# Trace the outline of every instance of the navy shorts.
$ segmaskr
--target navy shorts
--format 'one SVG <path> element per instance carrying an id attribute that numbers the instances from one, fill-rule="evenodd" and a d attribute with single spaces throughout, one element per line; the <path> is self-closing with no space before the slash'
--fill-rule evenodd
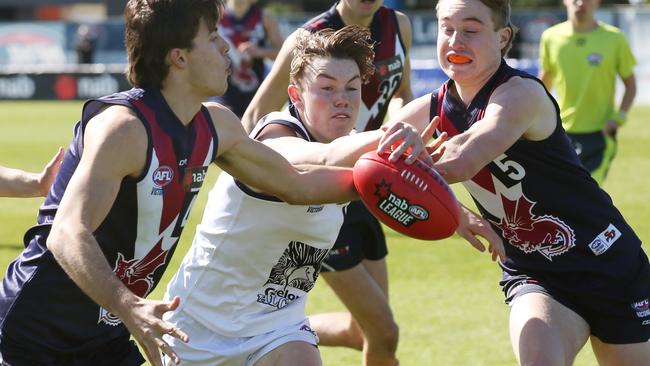
<path id="1" fill-rule="evenodd" d="M 602 183 L 607 175 L 613 159 L 616 153 L 617 145 L 615 139 L 605 135 L 600 131 L 592 133 L 578 134 L 567 133 L 568 136 L 582 164 L 592 175 L 597 182 Z"/>
<path id="2" fill-rule="evenodd" d="M 509 306 L 513 300 L 525 294 L 534 292 L 546 294 L 582 317 L 589 324 L 591 335 L 598 337 L 602 342 L 613 344 L 628 344 L 650 342 L 650 270 L 646 269 L 639 272 L 636 280 L 622 284 L 612 284 L 610 288 L 606 285 L 596 290 L 590 295 L 588 291 L 583 290 L 596 283 L 589 278 L 594 274 L 583 274 L 585 287 L 575 291 L 570 291 L 552 286 L 546 282 L 524 274 L 510 275 L 504 271 L 504 278 L 500 283 L 506 297 L 506 302 Z M 626 300 L 622 296 L 618 296 L 616 288 L 622 286 L 636 290 L 636 296 Z"/>
<path id="3" fill-rule="evenodd" d="M 381 225 L 378 221 L 368 210 L 361 201 L 353 201 L 348 205 L 343 224 L 341 228 L 338 236 L 332 249 L 322 264 L 321 270 L 324 272 L 340 271 L 349 269 L 361 263 L 364 259 L 373 260 L 379 260 L 384 258 L 388 253 L 385 237 Z"/>

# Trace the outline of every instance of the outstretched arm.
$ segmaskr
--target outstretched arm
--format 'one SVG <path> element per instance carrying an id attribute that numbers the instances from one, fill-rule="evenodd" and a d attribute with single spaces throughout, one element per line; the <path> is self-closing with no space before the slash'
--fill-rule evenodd
<path id="1" fill-rule="evenodd" d="M 48 164 L 46 165 L 41 173 L 32 173 L 17 169 L 8 168 L 0 166 L 0 197 L 27 197 L 46 196 L 57 174 L 64 155 L 64 148 L 59 148 L 57 152 Z"/>
<path id="2" fill-rule="evenodd" d="M 343 168 L 320 166 L 302 167 L 298 170 L 276 151 L 261 143 L 248 137 L 236 116 L 224 107 L 213 103 L 206 103 L 214 121 L 219 121 L 218 129 L 220 138 L 218 152 L 215 162 L 222 169 L 248 186 L 275 196 L 290 204 L 315 204 L 347 202 L 358 198 L 352 179 L 352 170 L 348 168 Z"/>
<path id="3" fill-rule="evenodd" d="M 413 126 L 399 122 L 388 126 L 384 126 L 381 130 L 368 131 L 340 137 L 329 143 L 309 142 L 296 136 L 293 130 L 286 126 L 278 124 L 272 124 L 265 127 L 258 137 L 260 141 L 277 151 L 293 164 L 307 164 L 346 167 L 352 167 L 362 154 L 374 150 L 378 152 L 392 152 L 388 160 L 395 161 L 401 157 L 403 153 L 408 152 L 405 161 L 408 165 L 419 158 L 429 164 L 434 164 L 428 151 L 440 145 L 444 139 L 439 139 L 432 143 L 436 146 L 429 148 L 424 145 L 430 139 L 436 126 L 431 124 L 421 135 Z"/>
<path id="4" fill-rule="evenodd" d="M 444 143 L 445 151 L 434 166 L 438 171 L 443 172 L 447 182 L 454 183 L 470 179 L 481 169 L 500 155 L 519 139 L 538 141 L 546 138 L 551 135 L 558 123 L 554 107 L 545 90 L 540 84 L 532 79 L 513 77 L 507 82 L 501 85 L 493 92 L 483 118 L 464 132 L 451 137 Z M 391 117 L 391 121 L 404 121 L 414 126 L 419 130 L 423 130 L 428 125 L 431 100 L 431 94 L 427 94 L 408 104 L 395 115 Z"/>

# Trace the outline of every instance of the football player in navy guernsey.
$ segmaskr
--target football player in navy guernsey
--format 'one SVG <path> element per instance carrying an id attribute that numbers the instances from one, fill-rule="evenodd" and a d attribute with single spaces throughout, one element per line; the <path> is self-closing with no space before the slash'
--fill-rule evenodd
<path id="1" fill-rule="evenodd" d="M 363 351 L 365 364 L 394 364 L 398 340 L 398 326 L 394 320 L 388 300 L 388 278 L 385 258 L 388 253 L 384 233 L 379 223 L 360 201 L 353 201 L 348 207 L 344 223 L 334 246 L 323 266 L 323 277 L 346 306 L 350 312 L 320 314 L 312 317 L 312 324 L 319 334 L 322 345 L 353 347 Z M 374 43 L 375 56 L 374 61 L 375 71 L 368 83 L 362 86 L 362 101 L 355 128 L 359 132 L 379 129 L 388 111 L 395 111 L 413 99 L 410 81 L 410 65 L 409 56 L 412 40 L 410 21 L 405 14 L 383 6 L 383 0 L 339 0 L 329 10 L 304 23 L 303 28 L 313 32 L 325 28 L 339 29 L 346 25 L 356 24 L 369 29 Z M 295 32 L 286 39 L 272 67 L 243 116 L 242 120 L 247 131 L 251 131 L 262 116 L 280 109 L 288 98 L 277 90 L 283 90 L 288 85 L 290 68 L 295 41 Z"/>
<path id="2" fill-rule="evenodd" d="M 56 154 L 40 173 L 33 173 L 18 169 L 0 166 L 0 197 L 29 197 L 46 196 L 58 172 L 63 156 L 64 150 L 60 147 Z"/>
<path id="3" fill-rule="evenodd" d="M 300 171 L 275 151 L 247 136 L 238 118 L 224 106 L 202 102 L 211 96 L 225 93 L 229 70 L 228 47 L 216 28 L 223 4 L 214 0 L 129 0 L 125 8 L 128 78 L 134 89 L 89 101 L 84 105 L 81 120 L 75 127 L 73 140 L 66 153 L 58 175 L 39 213 L 38 224 L 25 233 L 25 250 L 9 266 L 0 288 L 0 353 L 3 365 L 139 365 L 145 362 L 131 336 L 139 343 L 152 365 L 161 366 L 160 350 L 179 364 L 178 357 L 163 338 L 163 333 L 187 342 L 187 333 L 162 321 L 162 314 L 178 307 L 180 298 L 158 301 L 144 299 L 156 285 L 169 262 L 210 163 L 215 162 L 219 167 L 245 184 L 262 190 L 292 204 L 328 203 L 357 198 L 350 169 L 306 166 Z M 346 186 L 349 197 L 342 193 Z"/>
<path id="4" fill-rule="evenodd" d="M 505 243 L 507 259 L 499 264 L 503 270 L 502 288 L 510 308 L 510 336 L 514 353 L 520 365 L 571 365 L 577 353 L 589 339 L 599 364 L 605 366 L 650 366 L 650 265 L 637 236 L 610 199 L 582 166 L 562 126 L 558 105 L 539 79 L 508 66 L 503 59 L 515 35 L 510 20 L 510 0 L 440 0 L 436 7 L 439 24 L 437 46 L 439 64 L 450 79 L 438 89 L 408 104 L 394 117 L 423 129 L 433 117 L 440 118 L 437 130 L 451 136 L 444 144 L 446 150 L 435 166 L 444 171 L 449 182 L 463 182 L 484 218 L 488 220 Z"/>

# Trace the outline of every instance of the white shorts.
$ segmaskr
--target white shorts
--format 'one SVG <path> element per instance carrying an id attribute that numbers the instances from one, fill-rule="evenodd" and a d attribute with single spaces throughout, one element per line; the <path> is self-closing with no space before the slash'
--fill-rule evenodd
<path id="1" fill-rule="evenodd" d="M 176 338 L 166 335 L 164 337 L 165 341 L 172 347 L 179 357 L 183 366 L 215 365 L 224 366 L 246 366 L 253 365 L 261 358 L 268 353 L 282 345 L 294 341 L 302 341 L 317 346 L 318 338 L 315 332 L 311 329 L 307 318 L 300 322 L 263 334 L 251 337 L 229 337 L 218 334 L 208 329 L 180 310 L 174 313 L 168 321 L 186 333 L 189 337 L 189 342 L 185 343 Z M 167 366 L 176 366 L 169 357 L 163 354 L 163 364 Z"/>

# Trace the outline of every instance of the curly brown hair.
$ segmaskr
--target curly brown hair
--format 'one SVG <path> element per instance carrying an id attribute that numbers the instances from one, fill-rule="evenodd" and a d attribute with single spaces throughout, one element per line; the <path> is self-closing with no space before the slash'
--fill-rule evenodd
<path id="1" fill-rule="evenodd" d="M 290 82 L 299 86 L 303 78 L 307 67 L 315 58 L 324 57 L 329 57 L 343 59 L 351 59 L 358 65 L 360 72 L 360 76 L 363 83 L 367 82 L 374 73 L 374 55 L 373 44 L 370 33 L 368 29 L 357 25 L 349 25 L 335 31 L 331 29 L 324 29 L 314 33 L 304 30 L 297 32 L 295 40 L 295 47 L 291 64 Z"/>
<path id="2" fill-rule="evenodd" d="M 169 66 L 166 60 L 167 53 L 173 48 L 192 49 L 192 42 L 198 31 L 201 19 L 205 22 L 209 30 L 215 29 L 223 8 L 223 0 L 129 0 L 125 9 L 125 42 L 128 58 L 128 64 L 126 75 L 130 84 L 135 87 L 141 87 L 162 88 L 162 83 L 169 73 Z"/>

